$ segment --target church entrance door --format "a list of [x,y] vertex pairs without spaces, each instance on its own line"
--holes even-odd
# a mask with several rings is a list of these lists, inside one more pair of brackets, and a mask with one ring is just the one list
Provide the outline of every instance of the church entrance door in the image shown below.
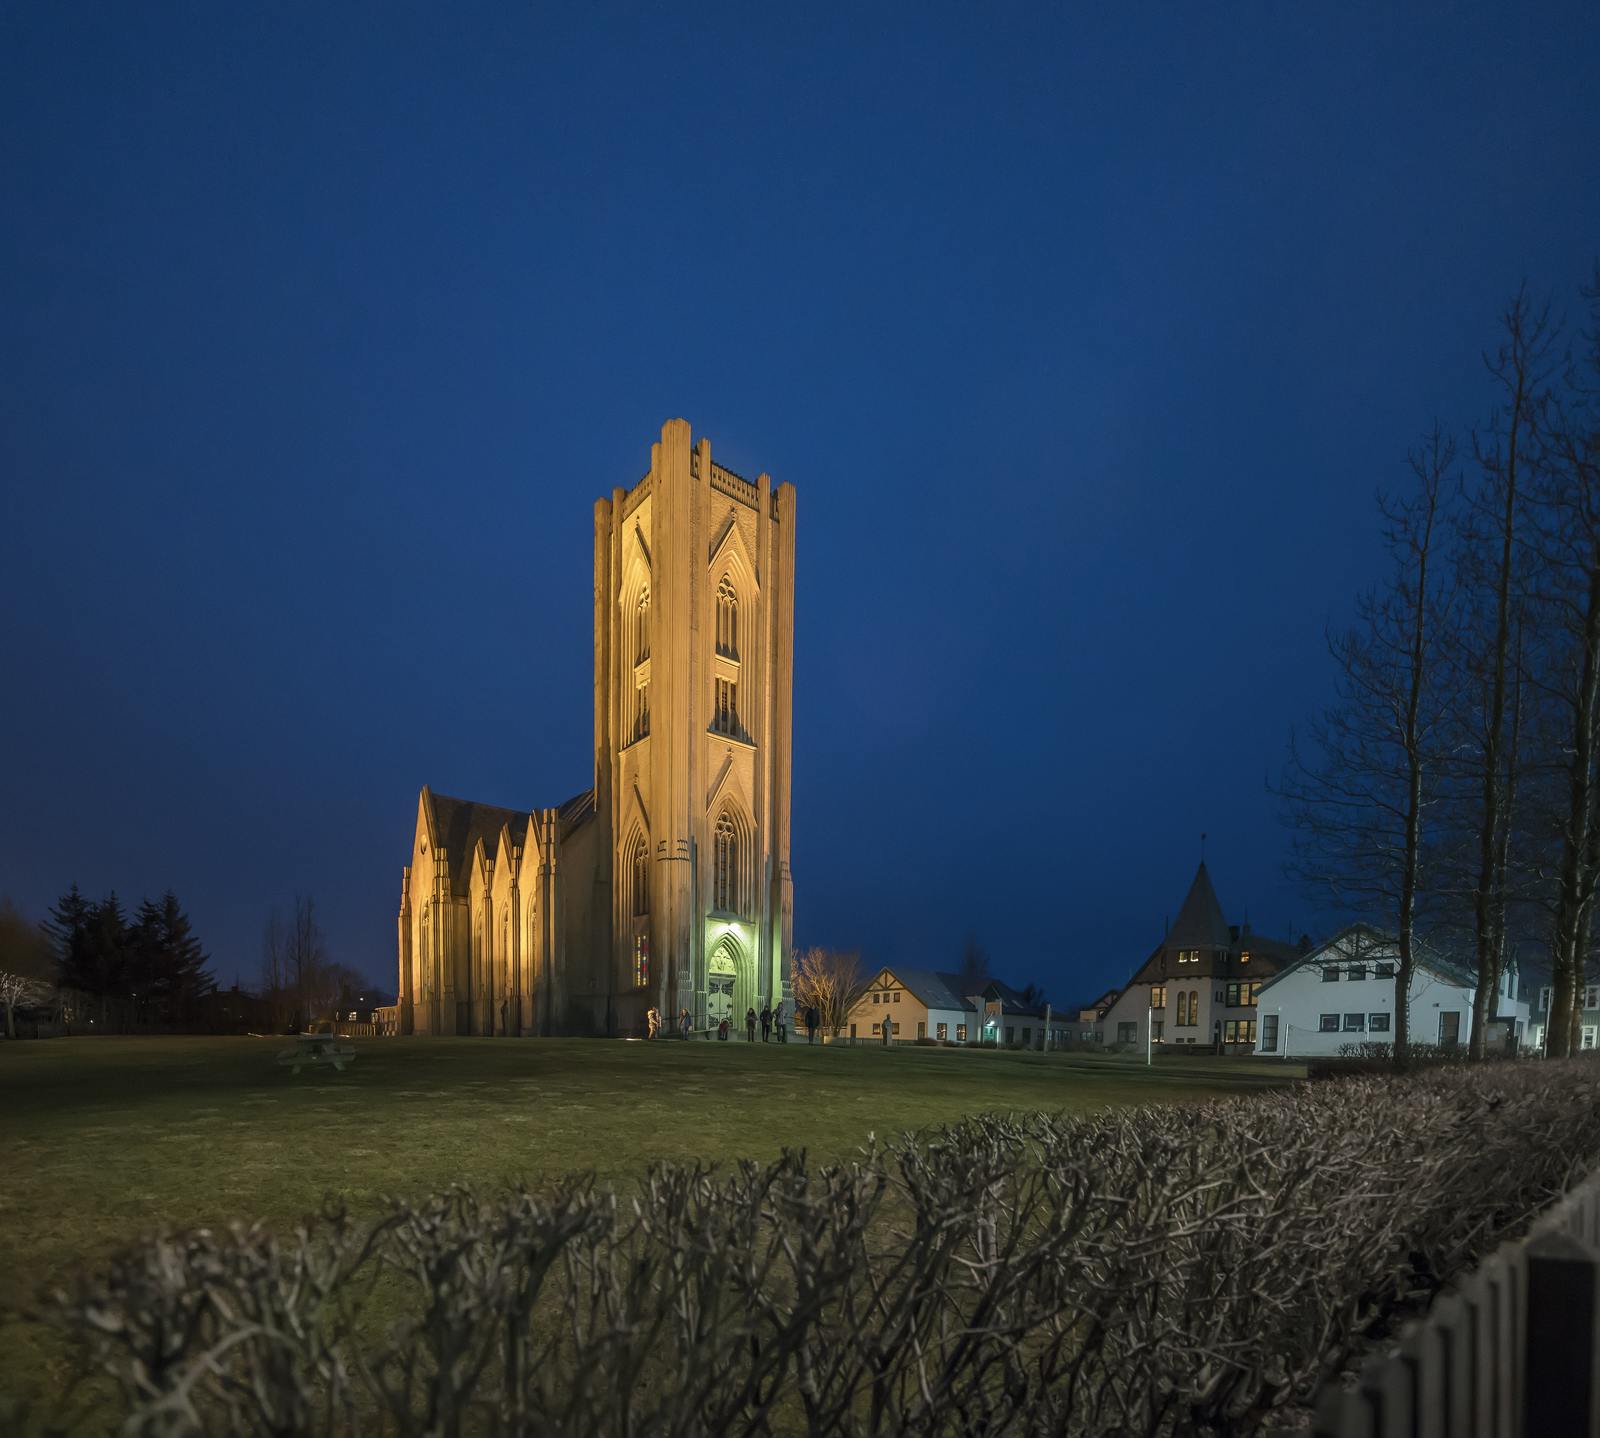
[[707,1002],[707,1024],[713,1031],[722,1020],[726,1019],[736,1028],[734,1008],[735,965],[725,947],[720,947],[711,957],[708,964]]

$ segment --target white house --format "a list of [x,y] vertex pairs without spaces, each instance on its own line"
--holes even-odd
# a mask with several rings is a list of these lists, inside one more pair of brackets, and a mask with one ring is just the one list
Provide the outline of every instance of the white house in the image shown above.
[[[1349,1044],[1393,1044],[1397,950],[1394,938],[1364,923],[1348,927],[1265,982],[1258,993],[1259,1023],[1255,1053],[1296,1057],[1339,1054]],[[1450,1047],[1470,1041],[1476,977],[1420,944],[1415,951],[1407,1004],[1410,1038],[1413,1043]],[[1528,1010],[1519,993],[1515,966],[1509,966],[1496,1001],[1496,1022],[1510,1026],[1521,1037],[1527,1027]]]
[[[1526,1043],[1536,1050],[1544,1049],[1552,992],[1548,973],[1536,976],[1546,982],[1538,983],[1536,991],[1529,990],[1531,1012],[1529,1016]],[[1581,1050],[1592,1050],[1600,1045],[1600,984],[1587,984],[1581,993],[1582,1012],[1579,1018],[1579,1046]]]

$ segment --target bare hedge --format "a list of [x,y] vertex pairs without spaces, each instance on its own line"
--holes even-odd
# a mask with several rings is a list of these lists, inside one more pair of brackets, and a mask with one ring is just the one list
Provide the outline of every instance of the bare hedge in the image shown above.
[[1600,1157],[1600,1068],[1577,1062],[1431,1072],[1401,1081],[1361,1079],[1230,1101],[1102,1114],[989,1117],[871,1148],[853,1163],[810,1167],[802,1153],[730,1169],[659,1167],[626,1196],[575,1178],[546,1191],[452,1192],[366,1220],[331,1212],[284,1238],[256,1226],[168,1235],[126,1255],[53,1307],[90,1369],[111,1380],[126,1435],[253,1434],[1188,1434],[1249,1431],[1285,1402],[1308,1394],[1363,1336],[1421,1298],[1552,1199]]

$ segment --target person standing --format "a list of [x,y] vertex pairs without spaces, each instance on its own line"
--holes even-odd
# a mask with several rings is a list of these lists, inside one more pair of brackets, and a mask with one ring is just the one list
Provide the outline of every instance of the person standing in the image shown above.
[[781,999],[774,1007],[772,1013],[772,1019],[778,1043],[785,1044],[787,1031],[783,1005]]
[[769,1041],[773,1019],[772,1010],[768,1005],[764,1004],[760,1014],[760,1020],[762,1036],[762,1042],[765,1043]]
[[686,1007],[681,1009],[678,1017],[679,1025],[679,1037],[685,1041],[689,1040],[691,1033],[691,1015]]
[[747,1041],[753,1043],[756,1036],[757,1016],[753,1006],[747,1009],[746,1019]]
[[810,1005],[805,1012],[805,1023],[808,1034],[808,1044],[814,1044],[820,1021],[820,1015],[815,1005]]
[[647,1037],[652,1040],[657,1039],[660,1029],[661,1017],[658,1009],[652,1005],[647,1011]]

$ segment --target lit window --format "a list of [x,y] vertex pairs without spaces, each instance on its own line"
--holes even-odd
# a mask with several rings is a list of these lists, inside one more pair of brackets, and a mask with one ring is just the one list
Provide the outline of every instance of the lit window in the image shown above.
[[1250,961],[1250,954],[1247,950],[1240,953],[1239,963],[1244,964],[1248,964]]
[[958,1042],[965,1042],[967,1038],[967,1026],[959,1023],[956,1027],[956,1038]]
[[940,1041],[946,1041],[948,1032],[948,1025],[944,1022],[940,1022],[936,1024],[936,1038]]
[[1164,986],[1152,986],[1150,993],[1150,1008],[1155,1009],[1166,1009],[1166,991]]
[[633,979],[635,988],[643,988],[648,986],[650,981],[649,958],[649,943],[647,935],[638,935],[635,940],[633,960]]

